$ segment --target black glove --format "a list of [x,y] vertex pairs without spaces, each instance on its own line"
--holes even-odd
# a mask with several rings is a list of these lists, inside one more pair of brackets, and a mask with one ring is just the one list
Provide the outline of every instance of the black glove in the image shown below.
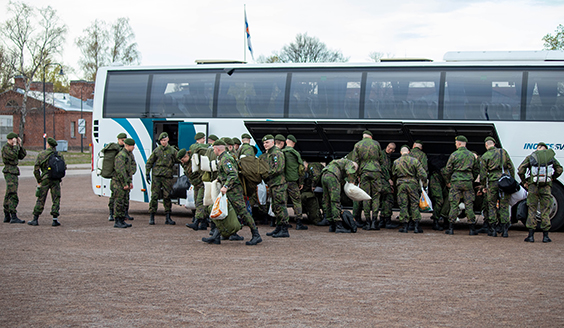
[[149,173],[148,175],[147,173],[146,178],[147,183],[151,184],[149,183],[151,183],[151,178]]

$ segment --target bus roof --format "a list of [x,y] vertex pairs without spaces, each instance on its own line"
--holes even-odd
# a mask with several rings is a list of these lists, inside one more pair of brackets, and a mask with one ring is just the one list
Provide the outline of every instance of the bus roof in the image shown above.
[[564,61],[564,50],[542,50],[538,51],[463,51],[447,52],[442,59],[446,62],[463,62],[486,61],[493,61],[497,62],[502,61]]

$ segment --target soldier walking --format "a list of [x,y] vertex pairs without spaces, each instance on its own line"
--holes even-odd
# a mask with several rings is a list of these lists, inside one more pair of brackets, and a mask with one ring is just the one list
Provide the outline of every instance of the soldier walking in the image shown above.
[[7,143],[2,148],[2,158],[4,165],[3,171],[6,184],[6,191],[3,204],[5,217],[4,218],[4,222],[17,223],[24,223],[24,220],[20,220],[17,216],[17,207],[19,203],[18,193],[17,195],[18,187],[18,177],[20,173],[18,166],[18,161],[24,159],[27,154],[22,145],[22,141],[16,133],[12,132],[7,135]]
[[114,228],[124,228],[131,227],[131,225],[124,222],[129,202],[129,192],[133,189],[132,178],[137,170],[136,162],[133,153],[135,146],[135,141],[130,138],[125,139],[123,149],[118,154],[115,159],[115,172],[112,178],[112,192],[115,196],[115,219]]
[[61,194],[61,179],[50,179],[48,174],[49,168],[49,159],[56,151],[57,141],[50,137],[47,140],[48,148],[39,153],[36,159],[34,167],[34,175],[38,184],[38,188],[36,192],[37,201],[33,211],[33,220],[28,222],[29,225],[36,226],[38,225],[38,219],[43,211],[48,192],[50,191],[52,200],[52,207],[50,213],[53,219],[52,222],[52,226],[59,226],[60,224],[58,220]]
[[355,179],[355,174],[358,169],[358,164],[355,162],[346,158],[331,161],[322,171],[322,175],[321,180],[323,188],[323,211],[326,215],[327,219],[330,223],[330,227],[329,232],[342,233],[349,233],[352,231],[343,227],[341,214],[342,210],[341,205],[341,193],[342,185],[346,182],[354,183]]
[[300,191],[303,186],[299,184],[299,181],[304,169],[304,163],[298,151],[294,148],[298,140],[291,134],[286,137],[286,146],[282,151],[285,156],[285,175],[287,182],[287,191],[288,197],[292,203],[294,212],[296,216],[296,230],[308,230],[307,226],[303,224],[303,214]]
[[[151,184],[151,199],[149,204],[150,220],[149,225],[155,225],[155,216],[158,206],[159,195],[162,191],[162,196],[166,219],[165,224],[171,225],[175,225],[175,221],[171,220],[171,210],[172,204],[170,194],[172,190],[173,180],[173,170],[176,160],[177,150],[168,144],[169,138],[167,132],[162,132],[159,136],[158,140],[160,144],[152,153],[146,163],[146,181]],[[153,178],[151,182],[151,170]]]

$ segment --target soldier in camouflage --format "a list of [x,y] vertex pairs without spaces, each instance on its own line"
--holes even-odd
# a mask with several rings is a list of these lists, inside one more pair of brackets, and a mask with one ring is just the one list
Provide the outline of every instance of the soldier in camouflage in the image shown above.
[[[172,204],[170,194],[172,190],[173,180],[173,170],[176,160],[177,150],[168,144],[169,138],[167,133],[163,132],[159,136],[158,140],[160,144],[152,153],[148,159],[146,165],[146,181],[151,184],[151,199],[149,204],[150,220],[149,225],[155,225],[155,216],[158,206],[159,195],[162,191],[162,196],[166,217],[165,224],[175,225],[175,221],[171,220],[171,210]],[[151,183],[151,171],[153,178]]]
[[450,155],[445,170],[445,175],[448,187],[450,184],[449,200],[450,204],[449,221],[449,227],[445,234],[454,235],[453,228],[454,222],[458,214],[459,204],[462,197],[464,201],[467,217],[470,222],[470,235],[477,235],[478,233],[475,228],[476,220],[473,208],[475,197],[473,182],[479,174],[479,163],[473,153],[466,149],[467,137],[460,135],[455,138],[455,143],[457,150]]
[[290,237],[288,230],[288,224],[289,218],[287,208],[287,202],[286,191],[287,187],[286,180],[284,173],[285,163],[285,157],[281,150],[274,145],[274,137],[270,134],[263,137],[263,144],[266,150],[264,158],[268,164],[269,168],[268,177],[265,181],[269,188],[269,192],[271,196],[271,202],[272,210],[276,217],[276,228],[271,232],[267,233],[267,236],[271,236],[275,238],[285,238]]
[[181,156],[177,154],[178,159],[188,156],[189,157],[180,163],[183,168],[185,173],[189,179],[193,189],[194,199],[196,208],[193,222],[185,225],[194,230],[207,230],[207,224],[206,209],[203,203],[204,195],[204,184],[202,179],[203,171],[198,171],[194,172],[192,169],[192,157],[206,151],[209,147],[209,145],[205,143],[206,140],[204,132],[198,132],[195,136],[195,143],[191,145],[187,153]]
[[28,222],[29,225],[36,226],[38,225],[38,219],[43,211],[48,192],[50,191],[52,202],[51,215],[53,219],[52,226],[59,226],[60,224],[58,220],[61,194],[61,180],[54,180],[50,179],[48,173],[49,163],[49,159],[52,154],[56,152],[57,141],[50,137],[47,140],[48,148],[39,153],[36,159],[34,167],[34,175],[38,184],[38,188],[36,192],[37,201],[33,211],[33,220]]
[[299,182],[304,170],[304,166],[302,158],[298,151],[294,148],[298,140],[291,134],[286,137],[286,146],[282,151],[285,156],[285,176],[288,184],[287,187],[287,195],[293,205],[293,209],[296,216],[296,230],[308,230],[307,226],[303,224],[303,214],[300,191],[303,186]]
[[428,161],[427,156],[422,150],[423,146],[423,142],[420,140],[416,140],[413,145],[411,150],[410,151],[410,155],[414,157],[419,160],[419,161],[422,165],[427,175],[429,174],[428,165]]
[[131,225],[124,222],[129,200],[129,192],[133,189],[132,178],[137,171],[137,167],[133,152],[135,145],[135,141],[129,137],[124,140],[124,147],[118,154],[115,159],[114,166],[115,172],[112,178],[112,192],[115,196],[115,219],[114,228],[124,228],[131,227]]
[[322,216],[320,210],[319,202],[314,192],[315,188],[320,185],[321,173],[323,166],[321,163],[309,163],[304,160],[304,175],[300,179],[300,184],[302,187],[300,191],[301,200],[303,213],[307,215],[309,221],[317,225],[322,220]]
[[[123,148],[124,146],[124,141],[127,137],[127,134],[126,134],[122,132],[117,135],[117,143],[113,142],[106,146],[105,149],[117,151],[118,154]],[[108,221],[114,221],[115,198],[113,193],[112,180],[110,180],[110,196],[108,205],[109,209],[109,216]],[[130,216],[127,213],[126,218]]]
[[399,232],[408,233],[409,219],[414,220],[414,233],[422,233],[423,231],[420,226],[421,215],[419,209],[419,200],[421,196],[419,181],[426,183],[427,175],[421,163],[414,156],[410,156],[409,146],[405,145],[400,148],[401,157],[393,162],[393,167],[392,172],[397,182],[398,194],[398,201],[400,209],[400,221],[403,225]]
[[508,238],[508,230],[510,225],[509,208],[509,203],[511,195],[500,190],[498,186],[498,181],[504,172],[514,177],[514,166],[509,155],[505,149],[495,147],[495,139],[488,137],[484,140],[487,151],[481,156],[480,182],[483,187],[483,192],[485,196],[485,206],[489,220],[488,224],[489,228],[488,235],[495,237],[497,236],[495,225],[498,224],[503,226],[502,237]]
[[[223,187],[219,190],[222,194],[226,195],[233,208],[244,224],[250,228],[252,235],[252,239],[246,242],[246,245],[256,245],[263,241],[253,219],[249,212],[247,211],[245,201],[243,197],[243,189],[238,174],[236,161],[230,153],[226,149],[226,143],[218,139],[213,146],[218,162],[218,181]],[[205,242],[219,244],[221,239],[219,230],[215,229],[211,237],[201,239]]]
[[23,223],[26,221],[20,220],[17,216],[17,208],[19,201],[17,193],[18,189],[18,177],[20,173],[18,166],[18,161],[24,159],[27,154],[22,145],[22,141],[16,133],[12,132],[7,134],[7,143],[2,148],[2,158],[4,165],[3,171],[6,184],[6,191],[3,204],[5,217],[4,218],[4,222],[17,223]]
[[252,138],[248,133],[244,133],[241,137],[242,141],[242,144],[238,151],[238,159],[239,159],[244,156],[249,156],[253,157],[256,156],[256,148],[250,145],[251,138]]
[[450,207],[448,199],[449,190],[446,185],[446,181],[444,175],[445,167],[433,169],[429,179],[429,196],[433,205],[433,213],[431,218],[433,221],[432,229],[435,230],[442,231],[444,226],[441,226],[439,221],[443,219],[443,224],[448,225],[448,221],[447,217],[449,216]]
[[344,158],[331,161],[322,171],[321,181],[323,188],[323,211],[326,215],[328,220],[331,224],[329,232],[344,233],[349,233],[352,231],[343,227],[341,214],[342,210],[341,205],[341,192],[342,186],[346,182],[354,183],[356,178],[355,174],[358,169],[358,164],[350,159]]
[[236,157],[235,155],[235,159],[239,159],[238,158],[239,149],[242,143],[240,139],[236,137],[233,137],[232,139],[234,143],[234,150]]
[[382,168],[381,182],[380,211],[380,219],[379,226],[380,228],[393,229],[399,226],[396,224],[392,223],[391,218],[393,213],[394,199],[394,185],[392,177],[392,165],[391,154],[396,150],[396,143],[390,142],[382,153],[381,159],[382,157],[381,170]]
[[[563,168],[554,156],[555,156],[554,150],[549,149],[545,142],[540,142],[537,146],[537,150],[523,160],[518,169],[518,174],[526,189],[528,188],[527,204],[528,206],[528,213],[526,225],[529,231],[529,236],[523,241],[528,242],[534,242],[534,233],[537,226],[537,216],[540,211],[541,226],[540,227],[543,232],[543,243],[551,242],[548,233],[551,227],[551,220],[549,216],[552,198],[551,189],[552,191],[552,182],[560,176],[563,172]],[[545,179],[542,179],[542,174],[544,174]]]

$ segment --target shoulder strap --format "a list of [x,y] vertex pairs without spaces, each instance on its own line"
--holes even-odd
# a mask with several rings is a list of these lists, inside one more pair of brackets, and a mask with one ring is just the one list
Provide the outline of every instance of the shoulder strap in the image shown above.
[[503,149],[501,148],[499,148],[501,157],[501,162],[502,174],[505,174],[504,169],[504,159],[503,156],[504,158],[503,154],[504,156]]

